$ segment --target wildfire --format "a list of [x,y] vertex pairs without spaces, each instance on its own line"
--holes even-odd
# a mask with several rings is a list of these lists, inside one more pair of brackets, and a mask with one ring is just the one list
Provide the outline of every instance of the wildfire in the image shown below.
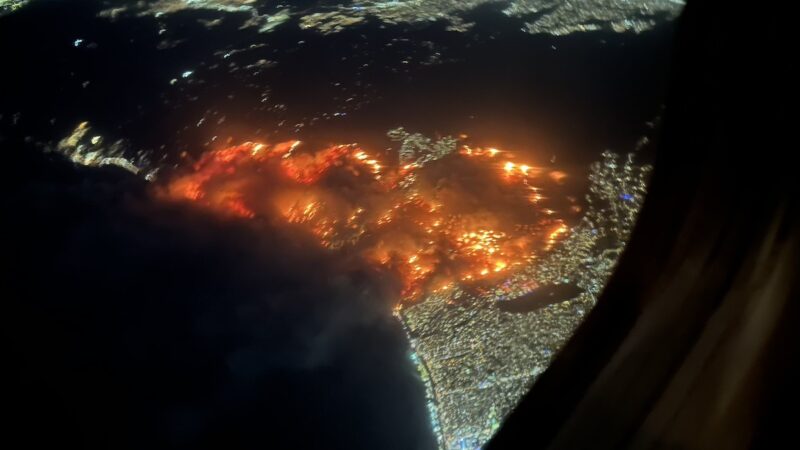
[[466,156],[475,157],[487,157],[492,158],[498,155],[501,151],[496,148],[471,148],[470,146],[464,145],[459,153]]
[[[569,229],[553,210],[537,210],[536,223],[506,223],[505,216],[486,213],[493,205],[489,204],[466,207],[480,202],[476,199],[442,195],[442,180],[425,180],[427,166],[423,163],[398,164],[386,163],[355,144],[330,146],[316,151],[303,151],[300,140],[271,144],[250,142],[205,153],[193,166],[191,171],[168,182],[162,193],[171,199],[190,201],[216,212],[240,218],[276,217],[288,224],[306,229],[324,248],[337,249],[347,246],[355,250],[347,252],[398,274],[403,282],[404,301],[412,301],[425,292],[442,292],[453,288],[456,283],[473,283],[494,277],[505,276],[526,262],[535,259],[537,252],[549,250],[569,233]],[[474,164],[488,164],[489,175],[497,163],[501,166],[500,186],[519,184],[530,192],[519,196],[520,208],[530,208],[545,198],[531,182],[543,171],[532,164],[511,161],[513,154],[494,148],[463,147],[448,157],[474,159]],[[552,171],[549,176],[555,181],[562,181],[566,174]],[[455,172],[444,177],[459,177]]]
[[318,212],[320,207],[319,203],[311,201],[303,205],[296,203],[286,210],[284,212],[283,217],[290,223],[308,223],[312,221]]
[[546,249],[550,249],[554,245],[557,243],[560,238],[568,233],[569,229],[566,225],[562,222],[554,229],[548,234],[546,241]]

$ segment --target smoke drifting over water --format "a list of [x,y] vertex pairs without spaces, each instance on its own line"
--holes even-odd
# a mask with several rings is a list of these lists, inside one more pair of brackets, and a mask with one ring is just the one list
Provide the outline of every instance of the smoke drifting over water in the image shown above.
[[394,275],[401,289],[390,297],[394,303],[414,302],[427,293],[496,281],[533,262],[569,234],[568,221],[582,211],[575,198],[564,194],[569,175],[549,164],[532,163],[507,150],[467,145],[467,136],[432,139],[397,128],[387,134],[399,149],[376,154],[356,144],[331,145],[320,148],[295,140],[272,144],[249,142],[205,152],[197,160],[157,176],[159,169],[148,162],[147,154],[126,152],[123,140],[107,146],[102,135],[93,135],[89,123],[80,123],[71,134],[59,142],[57,150],[78,164],[93,166],[115,165],[151,181],[159,178],[152,190],[159,201],[189,202],[222,217],[252,220],[255,227],[260,223],[313,237],[320,246],[334,252],[343,264],[367,265]]
[[[12,357],[19,378],[10,379],[29,405],[47,403],[65,439],[85,442],[85,448],[248,448],[251,443],[269,442],[279,448],[432,448],[419,383],[405,356],[407,346],[389,313],[396,281],[384,271],[354,259],[343,261],[300,230],[263,221],[233,220],[153,198],[151,186],[114,168],[76,169],[30,150],[10,159],[25,172],[25,179],[12,174],[10,240],[5,243],[15,264],[10,268],[5,329],[25,351]],[[344,426],[371,431],[354,436],[340,431]],[[314,433],[308,433],[304,424],[314,425]]]
[[[304,149],[300,140],[275,144],[247,143],[206,153],[190,169],[165,181],[159,190],[161,197],[190,202],[221,214],[240,218],[266,220],[272,224],[305,231],[317,239],[321,247],[336,251],[341,258],[355,258],[376,268],[387,269],[400,278],[403,290],[394,299],[413,302],[426,292],[452,288],[456,285],[489,281],[534,260],[569,233],[562,213],[542,205],[570,203],[566,199],[548,200],[565,180],[565,173],[520,161],[512,153],[496,149],[472,148],[448,137],[436,142],[400,129],[389,133],[402,143],[399,155],[382,160],[356,145],[335,145],[314,151]],[[570,205],[577,212],[581,207]]]

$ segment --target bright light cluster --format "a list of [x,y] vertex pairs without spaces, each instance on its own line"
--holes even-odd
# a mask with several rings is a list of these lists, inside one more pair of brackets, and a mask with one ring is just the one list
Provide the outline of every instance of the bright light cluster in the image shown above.
[[[510,152],[464,146],[457,152],[449,150],[455,141],[446,140],[434,143],[426,150],[427,143],[415,135],[405,134],[406,138],[415,139],[413,148],[406,142],[406,156],[391,164],[355,144],[333,145],[312,152],[296,140],[271,145],[250,142],[205,153],[192,167],[191,171],[169,180],[163,192],[170,198],[190,201],[219,213],[246,219],[258,217],[277,218],[307,231],[317,238],[322,246],[331,249],[353,248],[360,258],[397,274],[402,282],[401,301],[414,302],[426,293],[450,289],[459,284],[479,283],[504,276],[536,258],[538,253],[550,250],[554,244],[568,235],[569,227],[551,211],[531,205],[530,196],[542,190],[532,182],[546,171],[532,164],[512,162],[516,157]],[[498,210],[493,198],[450,191],[440,186],[459,181],[459,170],[435,171],[433,162],[452,157],[446,164],[462,163],[481,171],[505,198],[512,197],[502,208],[529,210],[528,222],[512,221],[513,211]]]

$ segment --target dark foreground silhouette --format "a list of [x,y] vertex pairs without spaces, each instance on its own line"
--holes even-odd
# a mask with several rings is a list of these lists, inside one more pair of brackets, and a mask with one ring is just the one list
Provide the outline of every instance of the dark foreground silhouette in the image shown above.
[[741,9],[716,1],[690,1],[679,23],[670,87],[651,188],[635,231],[618,268],[594,310],[488,446],[489,450],[522,449],[704,449],[795,448],[797,437],[784,441],[795,425],[798,371],[797,356],[800,343],[798,313],[798,233],[796,184],[789,141],[781,140],[796,132],[788,122],[786,91],[790,81],[786,56],[779,54],[780,15],[769,8]]

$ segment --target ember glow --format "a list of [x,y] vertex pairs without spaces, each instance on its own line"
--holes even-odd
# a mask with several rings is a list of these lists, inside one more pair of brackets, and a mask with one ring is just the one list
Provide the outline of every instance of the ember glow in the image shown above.
[[464,145],[456,152],[441,151],[436,157],[426,155],[412,161],[375,154],[355,144],[335,145],[320,149],[308,149],[299,141],[289,141],[271,145],[251,142],[207,152],[187,171],[169,180],[159,192],[172,200],[187,201],[220,214],[246,219],[261,218],[280,221],[288,226],[297,227],[314,236],[322,247],[358,258],[397,274],[402,283],[401,302],[413,302],[426,293],[450,289],[457,284],[472,285],[509,276],[518,268],[534,260],[568,235],[570,229],[556,211],[538,207],[546,197],[540,191],[567,177],[563,172],[548,171],[530,162],[518,161],[513,153],[494,148],[474,148]]

